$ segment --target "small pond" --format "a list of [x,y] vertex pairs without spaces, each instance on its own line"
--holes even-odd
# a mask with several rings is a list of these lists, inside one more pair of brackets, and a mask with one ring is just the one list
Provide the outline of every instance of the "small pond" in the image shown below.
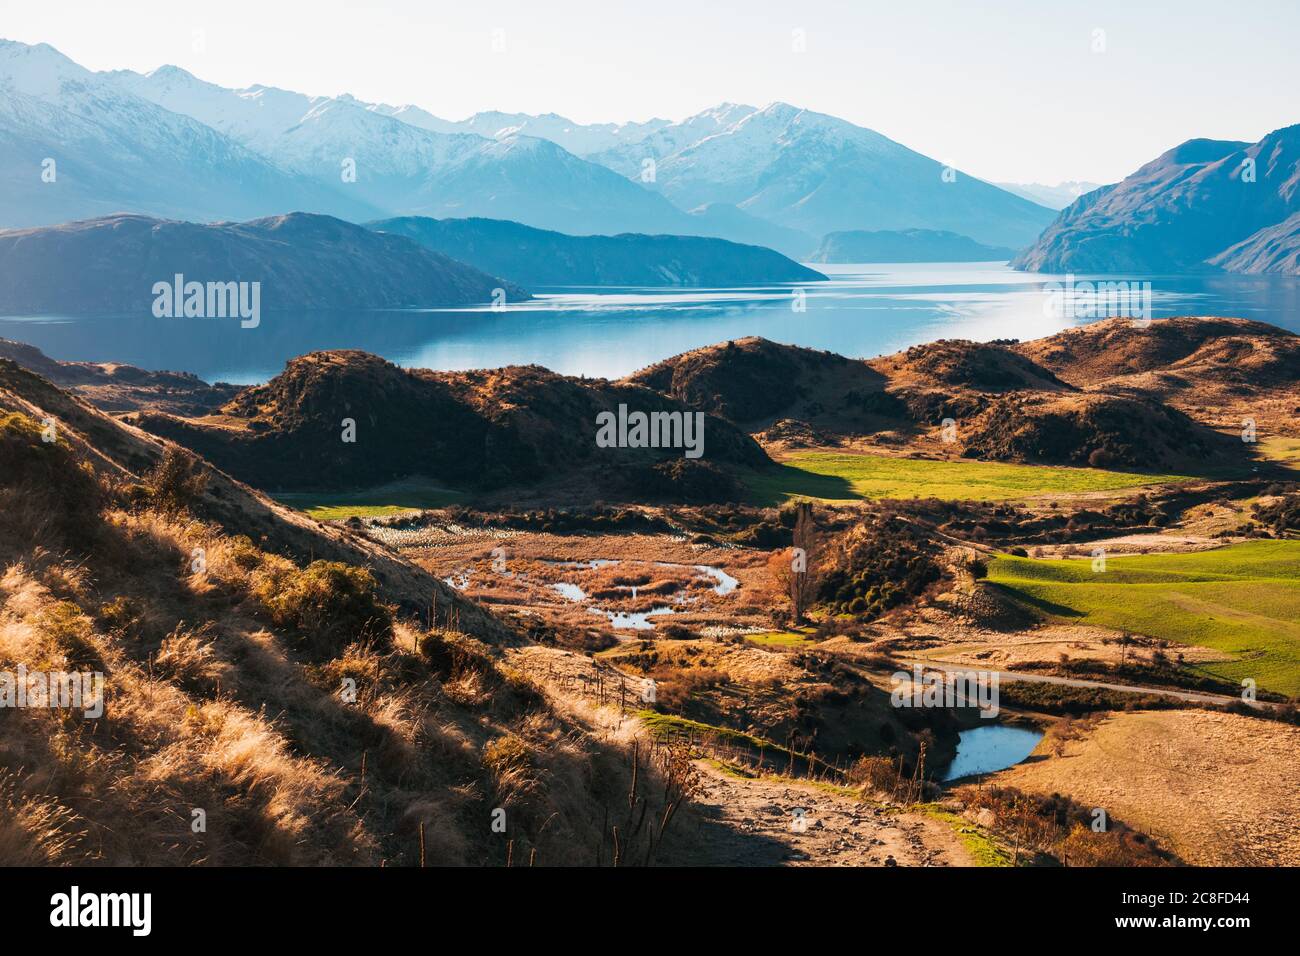
[[1041,731],[1020,727],[997,724],[987,724],[960,732],[956,756],[941,778],[945,782],[976,774],[982,774],[1004,769],[1019,763],[1029,756],[1043,736]]

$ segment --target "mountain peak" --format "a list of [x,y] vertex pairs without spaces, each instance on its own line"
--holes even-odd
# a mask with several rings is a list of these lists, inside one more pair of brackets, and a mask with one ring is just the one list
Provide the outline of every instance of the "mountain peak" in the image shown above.
[[0,38],[0,52],[9,55],[21,55],[25,56],[55,58],[69,63],[73,62],[54,47],[46,43],[28,44],[18,41]]
[[150,78],[169,81],[199,82],[195,76],[181,67],[171,64],[164,64],[146,75]]
[[31,45],[20,42],[0,39],[0,88],[7,88],[41,98],[57,95],[64,82],[91,80],[94,75],[47,43]]
[[761,115],[782,118],[793,118],[805,112],[803,108],[797,107],[782,101],[772,101],[756,112]]
[[1205,138],[1192,138],[1165,152],[1155,161],[1159,163],[1179,165],[1197,165],[1216,162],[1237,151],[1245,148],[1252,144],[1245,142],[1216,140]]

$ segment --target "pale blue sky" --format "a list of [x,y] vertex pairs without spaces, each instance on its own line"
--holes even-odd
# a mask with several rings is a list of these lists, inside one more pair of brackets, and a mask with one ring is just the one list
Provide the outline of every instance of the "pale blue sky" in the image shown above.
[[[546,0],[380,0],[376,2],[232,0],[198,3],[173,0],[37,2],[0,0],[0,36],[27,42],[48,42],[88,67],[147,70],[171,62],[222,85],[241,86],[257,82],[321,94],[352,93],[362,99],[416,104],[451,120],[485,109],[561,113],[581,122],[682,117],[723,100],[761,105],[777,99],[844,117],[983,178],[1008,181],[1117,180],[1167,148],[1192,136],[1254,140],[1273,129],[1300,121],[1300,60],[1293,46],[1300,35],[1300,1],[1256,0],[1246,3],[1115,0],[924,0],[853,2],[846,0]],[[796,28],[806,35],[806,53],[791,50]],[[495,29],[504,30],[505,52],[491,50]],[[1104,52],[1092,52],[1097,30],[1104,31]]]

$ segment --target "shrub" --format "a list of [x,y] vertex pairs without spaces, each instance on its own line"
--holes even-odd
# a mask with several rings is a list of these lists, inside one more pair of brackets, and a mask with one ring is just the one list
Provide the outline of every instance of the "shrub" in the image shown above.
[[740,486],[736,479],[713,463],[697,459],[675,458],[649,465],[628,466],[621,474],[622,489],[638,498],[705,503],[713,503],[739,500],[742,496]]
[[491,741],[484,746],[482,759],[483,765],[494,778],[500,780],[509,774],[531,767],[531,755],[528,747],[522,739],[512,734],[506,734]]
[[67,601],[60,601],[43,608],[37,620],[37,627],[52,643],[57,651],[67,659],[69,666],[75,669],[102,669],[103,665],[97,648],[92,640],[90,623],[77,605]]
[[145,484],[150,505],[165,513],[173,514],[190,509],[200,498],[207,483],[207,475],[198,459],[194,455],[175,446],[169,446],[154,470],[147,476]]
[[730,677],[723,671],[711,668],[669,667],[657,668],[653,673],[656,690],[656,709],[665,712],[681,713],[693,694],[730,683]]
[[492,661],[479,652],[461,635],[452,631],[434,630],[423,635],[419,641],[419,652],[437,676],[444,681],[458,677],[469,672],[484,673],[493,669]]
[[692,640],[696,638],[696,634],[689,628],[679,624],[672,623],[662,626],[659,630],[662,637],[666,639],[677,640]]
[[388,641],[392,638],[393,611],[378,599],[375,579],[368,570],[341,563],[317,560],[303,571],[286,564],[264,568],[257,576],[253,591],[276,625],[292,629],[303,643],[315,652],[331,655],[354,641]]
[[1276,535],[1282,536],[1289,532],[1300,531],[1300,494],[1288,494],[1267,504],[1256,504],[1253,508],[1253,517],[1267,527]]
[[531,748],[522,738],[514,734],[506,734],[487,743],[482,752],[482,764],[494,782],[498,798],[502,805],[527,810],[530,799],[540,792],[541,784]]
[[101,604],[96,616],[101,626],[107,630],[121,634],[129,634],[137,628],[143,617],[143,609],[139,601],[128,596],[120,595],[111,601]]
[[847,779],[851,784],[863,787],[872,792],[885,793],[892,793],[900,776],[900,772],[894,760],[883,756],[861,756],[849,768],[846,775]]
[[248,572],[255,570],[262,564],[263,554],[246,535],[239,535],[226,540],[226,553],[233,564],[241,570]]
[[1001,787],[967,788],[960,793],[968,811],[986,810],[994,815],[996,829],[1001,833],[1013,837],[1022,849],[1045,854],[1057,862],[1087,866],[1164,866],[1178,863],[1177,859],[1147,836],[1112,818],[1108,819],[1106,830],[1098,832],[1092,829],[1094,818],[1092,810],[1061,794],[1046,796]]

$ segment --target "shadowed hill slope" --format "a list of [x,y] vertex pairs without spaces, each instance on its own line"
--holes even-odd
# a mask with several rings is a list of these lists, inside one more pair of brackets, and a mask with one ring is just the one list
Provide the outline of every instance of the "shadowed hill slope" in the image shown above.
[[1244,463],[1243,443],[1199,424],[1181,412],[1143,397],[1122,397],[1096,393],[1055,397],[1038,393],[1015,393],[997,398],[967,426],[963,441],[963,456],[987,460],[1087,465],[1095,467],[1182,471],[1191,474],[1208,464]]
[[959,340],[942,339],[912,347],[900,353],[871,360],[870,366],[889,379],[891,387],[922,387],[947,386],[994,392],[1024,389],[1067,392],[1071,388],[1049,370],[1003,345]]
[[[1225,422],[1169,399],[1169,390],[1111,373],[1136,369],[1162,369],[1163,376],[1187,368],[1181,387],[1191,396],[1219,381],[1234,382],[1250,376],[1273,382],[1294,400],[1300,378],[1290,332],[1241,320],[1161,320],[1140,331],[1126,321],[1099,323],[1035,342],[1010,344],[941,340],[866,361],[750,338],[688,352],[634,374],[629,379],[727,417],[753,431],[764,429],[765,443],[793,448],[827,445],[884,433],[890,444],[914,443],[918,449],[989,460],[1102,466],[1152,470],[1233,469],[1247,466],[1250,448],[1213,430]],[[952,439],[933,446],[945,421],[953,422]]]
[[1234,318],[1206,317],[1181,317],[1157,320],[1143,329],[1124,319],[1105,320],[1016,346],[1017,351],[1057,373],[1062,379],[1087,390],[1135,396],[1163,402],[1217,428],[1240,430],[1248,420],[1255,422],[1261,439],[1272,436],[1297,436],[1296,408],[1300,408],[1300,336],[1264,323]]
[[[1181,317],[1138,327],[1128,320],[1106,320],[1022,344],[941,340],[866,361],[750,337],[682,353],[616,382],[565,377],[534,366],[449,373],[402,369],[364,352],[322,352],[295,359],[271,382],[235,392],[164,373],[51,361],[35,350],[11,344],[5,354],[69,383],[80,394],[108,408],[138,408],[141,426],[182,443],[261,488],[320,491],[363,488],[406,477],[432,478],[459,489],[481,491],[536,485],[583,478],[591,494],[673,499],[681,485],[646,491],[645,469],[703,470],[715,479],[716,465],[763,466],[769,460],[746,432],[757,435],[772,450],[867,444],[1000,460],[1176,470],[1199,467],[1230,469],[1248,464],[1254,450],[1211,433],[1237,432],[1253,421],[1261,438],[1296,436],[1294,409],[1300,407],[1300,337],[1276,327],[1240,319]],[[621,406],[648,412],[700,411],[706,415],[704,462],[682,462],[682,449],[600,449],[595,444],[596,415]],[[706,500],[728,500],[729,488],[714,483]],[[345,418],[355,422],[357,442],[342,441]],[[957,429],[935,446],[946,419]],[[123,376],[136,383],[128,392],[114,384]]]

